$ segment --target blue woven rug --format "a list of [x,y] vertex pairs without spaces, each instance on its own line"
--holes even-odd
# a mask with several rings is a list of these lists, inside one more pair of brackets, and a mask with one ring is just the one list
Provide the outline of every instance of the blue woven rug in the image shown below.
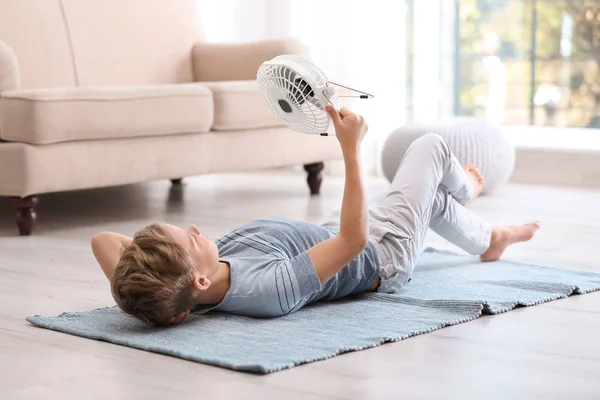
[[166,328],[150,328],[114,307],[76,313],[64,313],[56,317],[31,316],[26,320],[37,326],[76,335],[235,370],[266,374],[303,364],[332,357],[345,352],[360,350],[426,333],[448,326],[473,320],[485,314],[494,314],[509,311],[518,306],[530,306],[578,294],[600,290],[600,274],[542,267],[503,261],[483,264],[475,258],[427,249],[422,255],[412,280],[399,296],[375,294],[365,294],[335,302],[311,305],[289,316],[273,319],[255,319],[219,313],[204,315],[190,315],[182,325]]

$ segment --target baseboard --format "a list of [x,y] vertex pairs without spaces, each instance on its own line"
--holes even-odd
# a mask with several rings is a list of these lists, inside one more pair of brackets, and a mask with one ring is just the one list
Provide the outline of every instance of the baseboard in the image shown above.
[[[515,168],[510,180],[512,182],[519,183],[575,187],[583,187],[600,189],[600,149],[591,149],[547,148],[527,146],[517,146]],[[344,175],[342,161],[325,162],[324,175],[340,177]],[[284,170],[304,173],[302,166],[295,166],[280,169]],[[379,178],[384,176],[379,173],[370,173],[369,176]]]
[[517,147],[515,169],[510,181],[520,183],[563,186],[595,188],[600,189],[600,149],[583,150],[579,149],[540,148],[530,147]]

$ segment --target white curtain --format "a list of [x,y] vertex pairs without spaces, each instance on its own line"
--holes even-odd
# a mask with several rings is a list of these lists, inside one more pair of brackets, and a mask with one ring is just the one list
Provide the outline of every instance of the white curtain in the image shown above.
[[[207,40],[213,42],[241,42],[292,36],[296,37],[310,47],[312,60],[322,69],[331,81],[374,94],[375,98],[366,100],[345,98],[340,99],[340,103],[363,115],[369,123],[370,129],[363,145],[366,172],[370,174],[380,174],[380,155],[382,146],[390,131],[406,122],[406,94],[406,56],[406,10],[403,0],[224,0],[198,0],[198,5]],[[342,170],[340,164],[331,164],[327,167],[331,173],[338,173]]]

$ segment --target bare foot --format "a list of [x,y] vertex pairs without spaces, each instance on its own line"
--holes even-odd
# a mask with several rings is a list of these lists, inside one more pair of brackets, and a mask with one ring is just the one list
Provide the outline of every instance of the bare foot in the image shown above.
[[468,164],[464,166],[464,170],[473,187],[474,191],[474,196],[469,203],[466,203],[465,206],[469,204],[474,200],[480,195],[485,183],[485,180],[483,176],[480,171],[476,168],[474,164]]
[[535,234],[540,227],[540,221],[536,221],[531,223],[520,226],[510,226],[493,228],[490,246],[487,251],[480,256],[481,261],[489,262],[498,260],[509,245],[530,240]]

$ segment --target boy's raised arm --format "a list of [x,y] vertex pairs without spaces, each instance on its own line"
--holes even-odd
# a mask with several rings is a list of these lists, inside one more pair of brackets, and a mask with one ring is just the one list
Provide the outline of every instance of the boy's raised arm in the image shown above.
[[368,209],[361,167],[360,143],[369,128],[363,118],[344,108],[339,113],[329,105],[327,110],[331,117],[336,129],[336,135],[342,149],[345,165],[345,185],[341,211],[340,230],[336,237],[322,242],[311,248],[307,252],[318,274],[322,285],[334,276],[344,267],[364,250],[368,241]]

